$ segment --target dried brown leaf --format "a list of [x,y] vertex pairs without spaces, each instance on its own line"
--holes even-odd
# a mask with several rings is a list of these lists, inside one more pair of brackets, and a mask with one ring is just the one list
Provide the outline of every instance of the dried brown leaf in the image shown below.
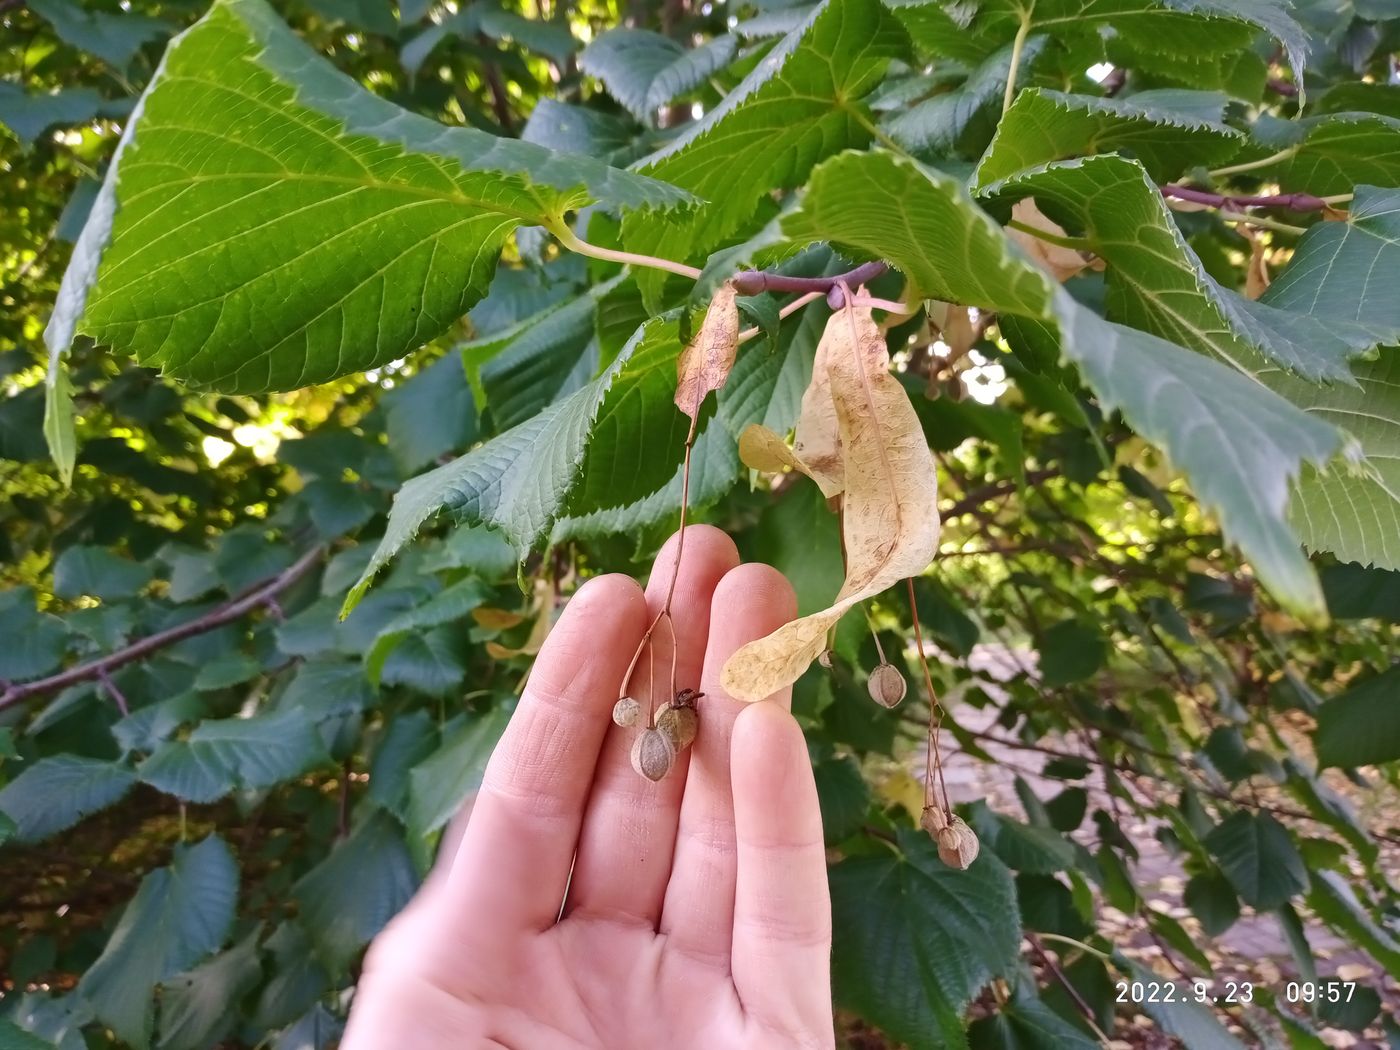
[[[1049,273],[1058,281],[1062,282],[1075,275],[1091,264],[1079,251],[1051,243],[1017,229],[1007,228],[1008,234],[1036,264]],[[1043,214],[1038,207],[1033,198],[1024,198],[1012,207],[1012,219],[1059,237],[1066,237],[1066,231]]]
[[738,345],[739,319],[735,289],[727,282],[716,291],[699,330],[683,350],[678,361],[678,382],[674,402],[682,412],[695,419],[706,396],[724,385],[735,360]]
[[939,533],[934,462],[915,411],[902,384],[891,374],[883,338],[868,309],[838,311],[828,323],[817,354],[820,371],[814,371],[813,387],[823,375],[837,422],[836,460],[842,468],[838,491],[843,492],[843,528],[848,567],[845,581],[832,607],[794,621],[737,651],[724,666],[721,682],[729,695],[742,700],[761,700],[794,681],[825,647],[827,631],[855,604],[926,568],[936,551]]
[[780,435],[759,424],[751,424],[741,433],[738,443],[738,452],[741,462],[751,469],[765,473],[776,474],[790,468],[807,474],[806,466],[801,463]]

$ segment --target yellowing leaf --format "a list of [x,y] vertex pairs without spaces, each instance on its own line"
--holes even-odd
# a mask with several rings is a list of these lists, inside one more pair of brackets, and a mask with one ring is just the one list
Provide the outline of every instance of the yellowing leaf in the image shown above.
[[1268,288],[1271,283],[1266,248],[1261,237],[1241,224],[1240,229],[1251,245],[1251,252],[1246,273],[1245,296],[1250,299],[1258,299]]
[[[827,631],[854,605],[927,567],[937,548],[939,533],[934,462],[913,407],[903,386],[890,373],[884,339],[868,310],[845,309],[832,316],[821,341],[811,389],[828,390],[837,424],[836,460],[842,470],[837,490],[843,494],[843,531],[848,564],[846,579],[831,608],[788,623],[769,635],[742,647],[727,661],[722,674],[723,688],[734,698],[752,701],[763,699],[796,680],[823,648]],[[813,398],[811,409],[815,417],[819,407]]]
[[683,351],[678,361],[678,382],[675,397],[675,405],[693,420],[698,416],[700,407],[708,393],[723,386],[734,363],[738,345],[739,319],[735,289],[726,282],[715,293],[700,329]]
[[507,630],[523,622],[525,618],[523,614],[517,612],[491,607],[479,607],[471,611],[471,616],[479,626],[487,629],[498,630]]

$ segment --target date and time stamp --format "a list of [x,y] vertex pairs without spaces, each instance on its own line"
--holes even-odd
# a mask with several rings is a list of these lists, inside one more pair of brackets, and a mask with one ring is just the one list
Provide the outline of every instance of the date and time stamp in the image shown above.
[[[1200,979],[1192,981],[1147,980],[1116,981],[1116,1002],[1126,1004],[1206,1004],[1222,1006],[1249,1005],[1254,1001],[1256,988],[1263,988],[1251,982],[1234,980],[1215,981]],[[1286,1003],[1305,1006],[1322,1005],[1338,1005],[1351,1002],[1361,985],[1356,981],[1333,979],[1312,981],[1295,980],[1284,982],[1281,988],[1271,989],[1276,997]]]

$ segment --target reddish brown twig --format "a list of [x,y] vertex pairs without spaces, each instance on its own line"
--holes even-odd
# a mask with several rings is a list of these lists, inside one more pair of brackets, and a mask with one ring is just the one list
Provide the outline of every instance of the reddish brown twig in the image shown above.
[[1302,212],[1324,210],[1330,203],[1322,197],[1307,193],[1296,193],[1265,195],[1226,195],[1175,184],[1165,184],[1159,188],[1164,196],[1214,207],[1227,208],[1272,207]]

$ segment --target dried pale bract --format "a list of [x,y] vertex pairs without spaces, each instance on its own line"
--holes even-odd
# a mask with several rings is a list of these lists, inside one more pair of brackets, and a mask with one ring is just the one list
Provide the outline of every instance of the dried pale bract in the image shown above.
[[612,714],[612,719],[616,725],[626,728],[637,725],[640,720],[641,707],[638,701],[630,697],[623,697],[616,702]]
[[838,310],[830,319],[818,353],[828,377],[827,388],[839,426],[844,545],[848,558],[847,578],[831,607],[794,621],[736,651],[723,668],[722,683],[729,695],[745,701],[761,700],[793,682],[824,649],[829,629],[854,605],[925,569],[936,553],[939,534],[934,461],[920,423],[903,385],[891,374],[884,338],[867,308]]
[[675,763],[676,750],[668,736],[658,728],[645,728],[636,735],[631,752],[631,761],[634,768],[640,775],[653,782],[658,782],[668,775]]
[[[1014,228],[1009,228],[1007,232],[1036,264],[1062,282],[1075,275],[1087,267],[1102,269],[1102,263],[1074,249],[1054,244]],[[1032,197],[1016,202],[1012,210],[1013,220],[1058,237],[1066,237],[1066,231],[1043,214]]]
[[697,417],[704,399],[710,392],[723,386],[734,363],[738,347],[739,319],[735,289],[727,282],[716,291],[701,327],[681,353],[678,363],[678,379],[675,402],[678,408],[693,420]]
[[901,702],[907,691],[907,683],[903,675],[892,665],[883,661],[873,669],[868,680],[868,690],[872,699],[886,708],[893,708]]
[[834,661],[834,652],[829,648],[822,651],[817,658],[819,665],[825,669],[831,669]]
[[964,871],[971,866],[980,852],[980,844],[976,835],[961,817],[954,815],[947,826],[938,831],[935,836],[940,860],[951,867]]

